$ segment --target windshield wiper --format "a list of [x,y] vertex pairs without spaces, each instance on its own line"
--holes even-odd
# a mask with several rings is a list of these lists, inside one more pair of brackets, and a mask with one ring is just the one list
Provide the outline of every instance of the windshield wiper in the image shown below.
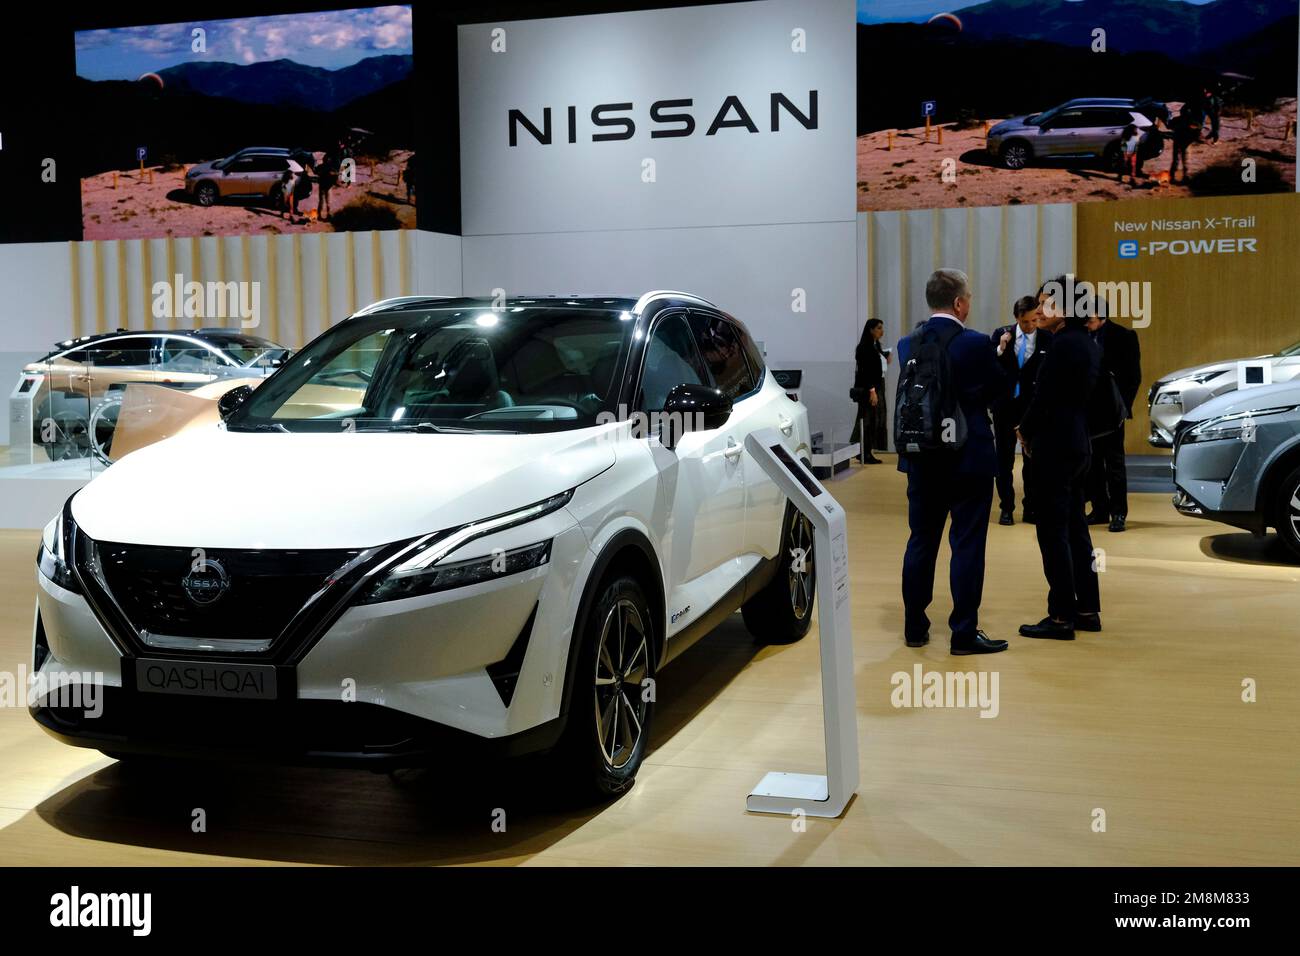
[[380,428],[357,429],[367,431],[412,432],[467,434],[514,434],[518,433],[507,429],[470,428],[451,426],[441,426],[428,421],[414,421],[410,422],[395,422]]
[[283,424],[271,422],[265,422],[261,423],[226,423],[227,431],[267,432],[288,433],[289,430]]

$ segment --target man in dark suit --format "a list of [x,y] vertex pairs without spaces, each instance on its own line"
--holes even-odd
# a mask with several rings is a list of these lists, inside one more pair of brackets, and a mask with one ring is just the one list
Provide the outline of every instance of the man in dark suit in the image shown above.
[[[999,525],[1014,525],[1015,493],[1013,480],[1016,445],[1015,429],[1032,397],[1034,380],[1051,336],[1048,331],[1038,331],[1034,317],[1038,306],[1036,296],[1028,295],[1017,300],[1013,307],[1014,324],[996,329],[990,337],[1005,376],[1014,383],[1012,390],[993,405],[994,433],[998,459],[996,486],[1000,505]],[[1031,524],[1035,520],[1032,501],[1028,493],[1032,463],[1026,456],[1022,463],[1022,480],[1025,491],[1023,498],[1023,520]]]
[[1018,632],[1025,637],[1073,640],[1076,630],[1101,631],[1099,587],[1083,500],[1091,449],[1087,419],[1088,404],[1099,375],[1100,351],[1088,334],[1083,318],[1066,316],[1065,276],[1049,282],[1040,289],[1037,322],[1054,336],[1037,376],[1035,393],[1018,428],[1019,436],[1033,462],[1031,491],[1037,512],[1036,533],[1048,586],[1048,616],[1035,624],[1022,625]]
[[[1087,520],[1091,525],[1109,524],[1109,532],[1123,532],[1126,528],[1127,506],[1127,479],[1124,445],[1125,430],[1122,422],[1119,429],[1095,439],[1092,446],[1092,459],[1088,481],[1088,497],[1092,504],[1092,511]],[[1139,390],[1141,381],[1140,349],[1137,333],[1102,316],[1092,316],[1087,319],[1088,332],[1101,350],[1101,377],[1104,382],[1108,375],[1112,375],[1124,402],[1128,418],[1132,419],[1132,407]]]
[[978,611],[982,597],[987,533],[997,461],[988,409],[1010,386],[996,360],[993,344],[985,334],[964,328],[970,309],[971,295],[967,275],[957,270],[941,269],[932,274],[926,286],[926,300],[933,313],[911,338],[899,341],[900,385],[910,357],[924,336],[954,336],[947,343],[951,386],[966,421],[967,435],[962,447],[899,455],[899,469],[907,474],[910,536],[903,562],[902,587],[905,609],[905,641],[910,648],[929,643],[929,621],[926,611],[932,600],[935,568],[945,525],[951,515],[949,538],[951,548],[950,583],[954,606],[949,620],[952,655],[1000,652],[1007,648],[1007,641],[989,639],[978,627]]

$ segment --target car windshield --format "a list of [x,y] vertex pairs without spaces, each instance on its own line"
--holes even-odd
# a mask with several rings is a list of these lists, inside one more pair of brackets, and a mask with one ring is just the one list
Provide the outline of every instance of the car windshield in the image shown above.
[[236,410],[226,424],[231,430],[353,431],[545,431],[586,427],[617,403],[620,372],[635,323],[629,313],[599,308],[517,307],[494,311],[481,308],[436,309],[357,317],[334,327],[304,348]]
[[246,367],[265,367],[283,361],[290,351],[268,340],[250,336],[223,336],[213,340],[213,344],[219,348],[237,362]]

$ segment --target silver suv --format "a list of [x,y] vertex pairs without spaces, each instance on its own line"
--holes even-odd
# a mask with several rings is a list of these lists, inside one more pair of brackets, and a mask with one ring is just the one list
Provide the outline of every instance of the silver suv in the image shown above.
[[1262,535],[1272,526],[1292,553],[1300,559],[1300,381],[1249,388],[1210,399],[1185,415],[1177,427],[1174,443],[1175,506],[1181,513],[1223,522]]
[[1164,104],[1120,98],[1083,98],[1072,100],[1040,113],[1012,118],[996,124],[988,131],[986,149],[1008,169],[1021,169],[1040,158],[1101,158],[1108,167],[1119,167],[1120,143],[1124,129],[1131,124],[1137,126],[1143,138],[1139,146],[1143,158],[1158,154],[1157,139],[1148,139],[1147,132],[1154,127],[1153,115],[1164,116]]
[[302,172],[302,166],[290,157],[290,149],[278,147],[250,147],[218,160],[196,164],[186,172],[184,189],[201,205],[210,206],[222,199],[267,199],[276,190],[286,169]]
[[1181,369],[1164,375],[1151,386],[1148,393],[1150,424],[1149,444],[1158,447],[1171,447],[1178,423],[1188,412],[1208,400],[1235,390],[1238,386],[1239,368],[1243,363],[1270,366],[1271,384],[1280,384],[1300,377],[1300,341],[1277,352],[1248,359],[1234,359]]

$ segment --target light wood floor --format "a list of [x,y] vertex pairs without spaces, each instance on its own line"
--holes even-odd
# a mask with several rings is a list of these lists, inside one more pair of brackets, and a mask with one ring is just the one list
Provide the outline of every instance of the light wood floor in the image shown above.
[[[808,820],[802,833],[786,818],[746,815],[744,795],[766,770],[818,771],[822,764],[816,635],[793,647],[756,649],[736,617],[662,673],[653,749],[632,792],[612,805],[581,812],[549,800],[537,771],[522,768],[446,768],[396,781],[366,772],[228,767],[177,775],[130,772],[93,752],[65,747],[46,737],[21,709],[0,709],[0,864],[753,864],[1162,864],[1209,865],[1300,864],[1300,656],[1297,652],[1300,566],[1285,561],[1275,543],[1175,514],[1164,495],[1136,495],[1127,534],[1095,536],[1107,555],[1102,583],[1104,631],[1069,644],[1018,639],[1015,627],[1042,615],[1046,591],[1031,526],[991,527],[982,627],[1013,642],[1010,652],[989,657],[949,658],[942,626],[949,609],[944,571],[933,617],[937,640],[920,652],[903,647],[898,577],[905,530],[902,477],[889,465],[858,470],[831,486],[849,512],[857,700],[863,777],[860,793],[841,821]],[[998,671],[1001,714],[984,720],[974,710],[894,709],[890,676],[918,662],[928,670]],[[36,533],[0,531],[0,668],[13,670],[29,655]],[[190,832],[193,809],[206,810],[207,833]],[[1246,677],[1258,684],[1258,703],[1240,700]],[[505,811],[505,832],[491,827],[497,809]],[[1097,809],[1105,812],[1105,832],[1093,832]]]

